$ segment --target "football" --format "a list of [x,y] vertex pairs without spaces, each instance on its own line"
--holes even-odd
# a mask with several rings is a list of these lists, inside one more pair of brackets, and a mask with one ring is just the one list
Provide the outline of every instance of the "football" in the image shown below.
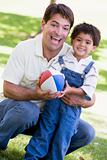
[[39,82],[40,86],[43,91],[50,90],[51,90],[52,93],[55,93],[63,90],[65,83],[65,78],[64,74],[61,73],[61,72],[54,69],[49,69],[45,71],[41,74]]

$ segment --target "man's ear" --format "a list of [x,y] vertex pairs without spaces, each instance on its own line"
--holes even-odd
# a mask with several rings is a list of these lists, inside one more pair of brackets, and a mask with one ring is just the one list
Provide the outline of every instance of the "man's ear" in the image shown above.
[[42,23],[41,28],[43,30],[46,23],[45,23],[44,19],[42,19]]
[[96,46],[93,46],[92,52],[94,52],[96,50]]

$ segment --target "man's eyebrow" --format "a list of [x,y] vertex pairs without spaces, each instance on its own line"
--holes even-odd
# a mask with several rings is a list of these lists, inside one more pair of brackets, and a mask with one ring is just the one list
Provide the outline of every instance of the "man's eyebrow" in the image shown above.
[[[51,22],[58,24],[60,23],[54,20]],[[64,26],[69,27],[70,25],[69,24],[65,24]]]
[[53,22],[59,24],[57,21],[53,20],[51,21]]

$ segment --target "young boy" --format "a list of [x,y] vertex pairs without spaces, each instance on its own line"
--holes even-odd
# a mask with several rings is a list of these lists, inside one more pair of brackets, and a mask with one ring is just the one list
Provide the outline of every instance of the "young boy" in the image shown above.
[[[43,157],[48,153],[46,160],[63,160],[65,155],[66,155],[70,142],[71,138],[77,131],[77,127],[76,127],[79,121],[81,110],[81,106],[73,106],[67,105],[67,103],[68,97],[64,96],[64,97],[51,100],[48,100],[45,106],[45,108],[40,120],[39,124],[39,128],[30,141],[26,148],[25,160],[38,160],[38,159]],[[73,94],[81,96],[89,100],[91,100],[96,88],[98,73],[94,63],[90,54],[90,52],[93,52],[99,44],[101,38],[100,35],[100,31],[94,26],[90,24],[84,23],[83,23],[74,27],[74,29],[71,35],[71,40],[72,46],[73,48],[72,53],[68,51],[69,52],[65,55],[60,56],[54,63],[51,67],[55,68],[56,70],[60,70],[65,75],[66,83],[64,91],[64,95],[68,94],[72,95]],[[50,145],[51,140],[52,141],[52,145]]]

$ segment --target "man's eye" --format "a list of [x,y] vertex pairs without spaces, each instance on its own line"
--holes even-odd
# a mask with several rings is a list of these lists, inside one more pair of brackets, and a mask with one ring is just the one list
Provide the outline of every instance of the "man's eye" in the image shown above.
[[64,28],[64,30],[69,31],[69,28]]
[[51,26],[56,27],[56,24],[51,24]]

